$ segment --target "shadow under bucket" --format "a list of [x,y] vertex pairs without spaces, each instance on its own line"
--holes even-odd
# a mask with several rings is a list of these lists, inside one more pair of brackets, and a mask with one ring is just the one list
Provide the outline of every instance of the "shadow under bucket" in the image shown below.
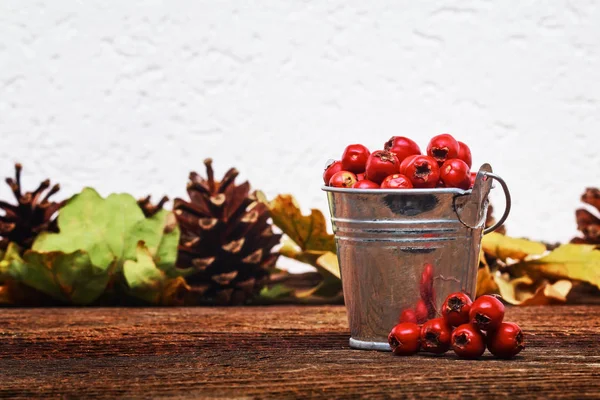
[[[463,291],[472,297],[475,293],[478,263],[482,235],[498,228],[506,219],[510,210],[510,195],[504,181],[493,173],[490,164],[483,164],[479,171],[473,188],[467,191],[453,188],[425,189],[351,189],[323,187],[327,193],[341,274],[345,302],[351,334],[350,344],[352,348],[390,351],[387,338],[391,329],[397,324],[402,311],[409,308],[414,309],[419,301],[423,300],[429,310],[429,316],[438,315],[444,300],[452,292]],[[503,215],[494,226],[484,229],[489,197],[493,178],[500,183],[506,195],[506,208]],[[420,280],[426,264],[431,264],[433,280],[433,295],[422,300]]]

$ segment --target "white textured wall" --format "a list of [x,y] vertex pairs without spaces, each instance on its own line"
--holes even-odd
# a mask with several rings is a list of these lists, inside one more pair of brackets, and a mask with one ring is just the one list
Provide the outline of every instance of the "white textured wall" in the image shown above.
[[[472,146],[475,164],[489,162],[509,183],[514,196],[514,210],[508,222],[509,233],[549,240],[566,240],[575,233],[574,210],[584,186],[600,184],[600,1],[428,1],[290,1],[133,1],[1,0],[0,13],[0,176],[11,174],[14,160],[24,162],[26,184],[32,186],[45,176],[61,183],[67,196],[90,184],[104,193],[126,191],[136,194],[183,196],[188,170],[201,168],[204,157],[213,157],[219,173],[235,164],[254,186],[271,194],[293,192],[304,207],[326,208],[325,195],[320,191],[322,166],[327,158],[338,157],[346,143],[363,142],[374,150],[393,134],[415,137],[424,147],[429,137],[447,130]],[[0,196],[6,199],[9,190],[2,186]]]

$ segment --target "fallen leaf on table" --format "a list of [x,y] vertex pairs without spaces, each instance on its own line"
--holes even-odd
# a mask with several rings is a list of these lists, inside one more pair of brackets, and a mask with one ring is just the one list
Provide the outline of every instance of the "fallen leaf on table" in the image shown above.
[[477,281],[476,298],[486,294],[497,294],[499,291],[498,285],[496,283],[493,275],[487,265],[483,265],[485,266],[478,268]]
[[541,255],[545,253],[547,249],[543,243],[507,236],[494,232],[486,235],[482,238],[482,249],[487,255],[504,260],[510,259],[522,260],[529,256]]
[[556,304],[565,303],[568,295],[573,285],[571,281],[567,280],[560,280],[554,283],[549,283],[548,281],[536,282],[529,277],[525,276],[513,279],[506,279],[499,275],[495,280],[499,288],[500,294],[505,301],[511,304],[524,306],[543,305]]
[[511,266],[510,268],[518,273],[525,273],[536,279],[564,279],[584,281],[594,285],[600,288],[600,251],[597,246],[593,245],[573,244],[566,244],[557,248],[545,256],[538,259],[521,262]]

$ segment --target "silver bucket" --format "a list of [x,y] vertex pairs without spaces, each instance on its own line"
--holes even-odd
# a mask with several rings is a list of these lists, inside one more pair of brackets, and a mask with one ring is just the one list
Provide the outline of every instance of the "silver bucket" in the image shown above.
[[[471,296],[475,294],[478,263],[482,235],[500,227],[506,219],[510,210],[510,194],[504,180],[493,173],[490,164],[485,164],[479,169],[473,189],[467,191],[453,188],[399,190],[395,189],[351,189],[324,187],[327,192],[343,286],[343,290],[351,334],[350,346],[357,349],[390,350],[387,337],[392,327],[397,324],[402,310],[414,307],[421,297],[419,283],[425,264],[431,264],[433,272],[433,292],[436,296],[430,300],[436,314],[446,297],[452,292],[463,291]],[[484,229],[492,180],[497,180],[503,188],[506,198],[506,208],[502,216],[494,226]]]

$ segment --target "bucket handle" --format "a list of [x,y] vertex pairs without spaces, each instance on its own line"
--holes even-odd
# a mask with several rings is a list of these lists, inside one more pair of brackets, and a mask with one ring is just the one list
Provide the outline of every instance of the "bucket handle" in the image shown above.
[[505,201],[506,203],[504,212],[501,218],[492,226],[484,229],[483,234],[487,234],[492,232],[501,227],[506,220],[510,212],[511,208],[511,197],[510,192],[506,183],[501,177],[491,172],[484,172],[484,179],[488,177],[493,179],[499,182],[502,187],[505,197]]

